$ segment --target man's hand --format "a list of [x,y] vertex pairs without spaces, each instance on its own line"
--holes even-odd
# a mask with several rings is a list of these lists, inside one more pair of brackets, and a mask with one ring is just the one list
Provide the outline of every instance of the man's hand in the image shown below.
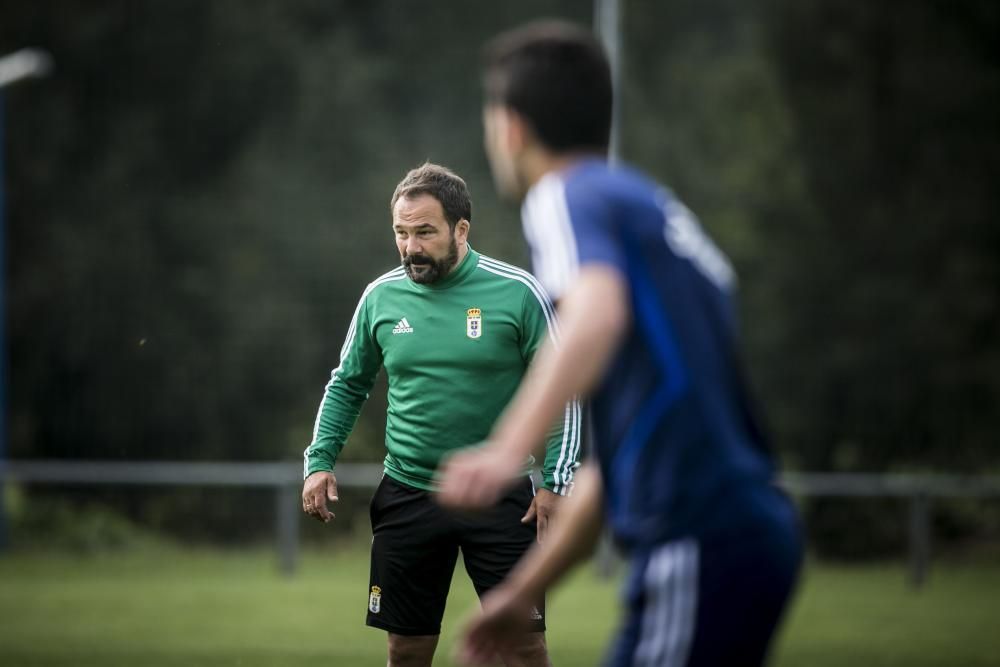
[[460,664],[472,666],[498,665],[500,653],[506,649],[509,653],[523,637],[527,629],[532,605],[516,593],[512,586],[502,584],[485,595],[482,601],[482,613],[475,615],[464,630],[455,650],[457,660]]
[[532,520],[536,520],[537,538],[539,543],[543,543],[549,528],[549,522],[555,514],[562,497],[546,489],[539,489],[525,515],[521,518],[521,523],[528,523]]
[[447,458],[440,467],[438,477],[440,483],[439,500],[443,506],[461,509],[482,509],[494,505],[505,491],[521,476],[523,459],[516,455],[512,455],[494,443],[489,443],[484,446],[459,451]]
[[317,471],[308,476],[304,482],[302,495],[303,511],[307,514],[326,524],[336,516],[327,508],[327,501],[338,502],[337,482],[334,473],[325,471]]

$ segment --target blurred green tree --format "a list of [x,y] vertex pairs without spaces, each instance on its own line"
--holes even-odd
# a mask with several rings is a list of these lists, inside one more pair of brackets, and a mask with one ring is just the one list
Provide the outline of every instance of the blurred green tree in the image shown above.
[[[363,285],[398,261],[389,234],[388,197],[403,172],[429,158],[466,176],[474,196],[473,245],[525,265],[516,207],[497,200],[481,148],[477,54],[484,39],[524,19],[548,15],[590,22],[591,5],[563,0],[469,3],[348,2],[319,0],[86,2],[0,3],[0,52],[37,44],[54,52],[57,76],[9,97],[9,277],[11,454],[17,457],[123,459],[296,459],[309,438],[315,409]],[[819,0],[743,2],[733,0],[626,1],[623,153],[676,190],[733,258],[742,279],[746,353],[786,465],[811,470],[996,469],[1000,410],[1000,227],[997,222],[1000,84],[997,5],[983,0],[861,4]],[[385,400],[376,390],[344,457],[377,461],[381,456]],[[192,492],[181,502],[144,500],[136,507],[161,525],[180,527],[205,498]]]

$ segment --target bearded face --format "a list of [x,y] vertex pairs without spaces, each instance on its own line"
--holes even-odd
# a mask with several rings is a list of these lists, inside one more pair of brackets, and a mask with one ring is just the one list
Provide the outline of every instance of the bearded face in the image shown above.
[[416,283],[425,284],[432,284],[442,279],[454,268],[458,260],[458,247],[455,237],[451,235],[447,252],[442,257],[436,258],[423,251],[413,254],[408,254],[402,257],[402,265],[408,277]]

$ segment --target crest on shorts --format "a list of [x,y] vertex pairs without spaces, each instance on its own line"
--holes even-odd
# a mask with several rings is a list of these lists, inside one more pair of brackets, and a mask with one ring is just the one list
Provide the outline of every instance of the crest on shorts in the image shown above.
[[477,308],[471,308],[467,310],[467,336],[472,339],[477,339],[481,337],[482,333],[482,316],[481,309]]
[[381,590],[380,586],[372,586],[369,599],[369,611],[374,614],[378,614],[380,612]]

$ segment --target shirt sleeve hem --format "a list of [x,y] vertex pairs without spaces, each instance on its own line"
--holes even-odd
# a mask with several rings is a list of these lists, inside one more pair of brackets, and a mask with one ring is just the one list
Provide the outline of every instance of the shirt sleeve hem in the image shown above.
[[572,481],[565,484],[556,484],[551,475],[543,475],[543,480],[541,488],[560,496],[568,496],[570,493],[573,485]]
[[303,479],[307,478],[315,472],[334,472],[335,465],[330,463],[319,461],[314,462],[310,462],[306,469],[305,474]]

